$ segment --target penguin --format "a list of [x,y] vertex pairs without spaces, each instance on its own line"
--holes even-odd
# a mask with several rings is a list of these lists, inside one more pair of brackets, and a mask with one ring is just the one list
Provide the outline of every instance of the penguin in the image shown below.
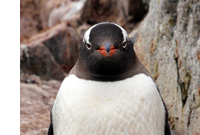
[[168,122],[168,112],[161,96],[158,88],[147,70],[138,59],[133,48],[133,44],[128,36],[126,30],[117,24],[110,22],[101,22],[89,28],[85,33],[80,48],[77,62],[68,75],[63,81],[55,99],[50,116],[51,120],[47,135],[170,135],[170,128]]

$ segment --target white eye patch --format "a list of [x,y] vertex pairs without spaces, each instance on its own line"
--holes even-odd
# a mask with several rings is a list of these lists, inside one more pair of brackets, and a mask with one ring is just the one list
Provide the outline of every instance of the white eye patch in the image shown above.
[[102,24],[113,24],[120,28],[122,32],[123,36],[123,40],[124,38],[123,42],[125,42],[128,37],[128,35],[125,29],[120,26],[117,24],[109,22],[103,22],[96,24],[91,27],[86,31],[84,35],[83,42],[90,43],[89,41],[90,35],[91,30],[96,26]]

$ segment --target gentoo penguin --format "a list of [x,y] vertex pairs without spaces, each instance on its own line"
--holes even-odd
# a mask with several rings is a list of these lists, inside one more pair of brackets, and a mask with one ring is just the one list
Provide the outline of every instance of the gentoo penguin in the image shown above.
[[95,25],[86,31],[81,45],[77,62],[70,72],[68,76],[64,79],[58,92],[51,111],[51,122],[47,134],[50,135],[170,135],[170,130],[168,122],[168,113],[165,105],[161,97],[158,89],[155,83],[150,76],[148,72],[138,59],[133,48],[133,44],[128,36],[126,31],[120,26],[114,23],[108,22],[104,22]]

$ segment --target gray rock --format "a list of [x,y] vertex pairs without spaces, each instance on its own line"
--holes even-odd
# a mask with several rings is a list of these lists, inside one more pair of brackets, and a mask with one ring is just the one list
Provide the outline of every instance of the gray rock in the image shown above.
[[137,41],[134,47],[139,58],[142,62],[147,68],[150,72],[152,76],[156,81],[169,112],[169,120],[172,131],[173,130],[172,134],[177,135],[187,135],[200,134],[200,64],[200,0],[188,0],[186,1],[182,0],[178,1],[174,0],[151,0],[149,7],[149,11],[146,17],[140,26],[138,32]]

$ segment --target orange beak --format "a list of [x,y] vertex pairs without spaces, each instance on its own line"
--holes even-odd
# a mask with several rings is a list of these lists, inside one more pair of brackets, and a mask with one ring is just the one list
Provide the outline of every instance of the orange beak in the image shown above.
[[117,49],[112,45],[111,45],[109,49],[105,50],[107,49],[103,46],[101,46],[98,50],[100,53],[101,54],[104,56],[111,56],[115,53]]

